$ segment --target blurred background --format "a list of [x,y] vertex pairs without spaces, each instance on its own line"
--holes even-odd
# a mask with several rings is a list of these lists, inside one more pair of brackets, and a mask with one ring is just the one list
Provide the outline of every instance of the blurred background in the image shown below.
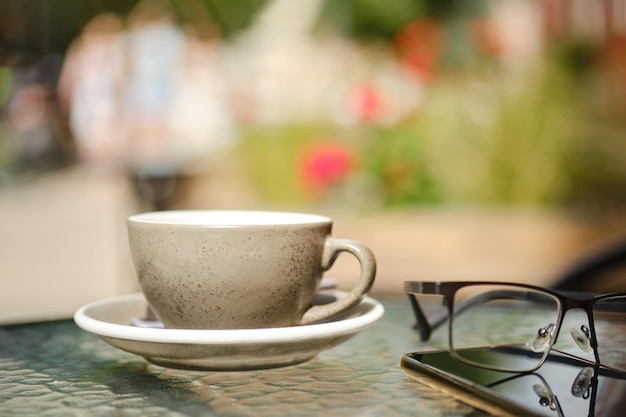
[[[626,223],[626,0],[385,0],[138,0],[5,0],[0,3],[0,323],[68,317],[85,302],[137,290],[126,241],[126,216],[139,211],[186,208],[197,209],[236,208],[310,211],[329,215],[335,219],[334,235],[365,241],[376,253],[380,267],[373,294],[400,293],[403,279],[476,279],[517,281],[552,285],[579,260],[623,241]],[[341,287],[350,287],[358,266],[341,257],[332,272]],[[626,289],[622,275],[612,273],[587,284],[597,290]]]

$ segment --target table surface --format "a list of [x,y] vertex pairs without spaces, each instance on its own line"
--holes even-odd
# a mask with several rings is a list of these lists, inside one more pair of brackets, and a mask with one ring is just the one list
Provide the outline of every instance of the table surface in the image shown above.
[[80,329],[70,320],[46,322],[0,327],[0,416],[23,415],[106,416],[266,416],[287,415],[396,416],[400,415],[481,417],[488,414],[456,400],[444,392],[406,376],[400,366],[401,355],[425,348],[411,327],[413,322],[409,303],[405,297],[378,298],[386,308],[385,315],[378,323],[342,345],[321,353],[318,357],[304,364],[271,370],[239,372],[191,372],[164,368],[150,364],[142,358],[113,348],[94,335]]

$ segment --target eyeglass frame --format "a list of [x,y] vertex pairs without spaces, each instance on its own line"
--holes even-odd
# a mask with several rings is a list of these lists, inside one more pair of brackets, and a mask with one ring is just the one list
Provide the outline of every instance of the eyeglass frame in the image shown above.
[[[557,319],[555,324],[554,335],[536,367],[524,371],[529,373],[541,367],[558,339],[565,315],[569,310],[577,308],[581,309],[586,313],[590,334],[589,341],[593,350],[595,362],[566,352],[560,352],[584,362],[606,368],[619,373],[626,373],[626,371],[601,363],[599,356],[593,311],[594,305],[599,301],[616,297],[626,297],[626,292],[617,292],[602,294],[594,294],[572,291],[560,291],[529,284],[494,281],[405,281],[403,285],[404,291],[409,298],[416,320],[415,328],[419,333],[422,341],[428,341],[433,330],[447,321],[452,322],[454,315],[483,300],[475,298],[462,302],[455,312],[454,297],[458,290],[465,287],[482,285],[507,286],[544,293],[555,298],[558,302]],[[443,297],[444,307],[438,311],[433,312],[427,317],[419,304],[416,295],[439,295]],[[448,347],[453,357],[461,362],[485,369],[507,372],[519,372],[519,370],[511,370],[484,365],[467,360],[457,353],[453,346],[452,333],[454,326],[450,325],[448,331]]]

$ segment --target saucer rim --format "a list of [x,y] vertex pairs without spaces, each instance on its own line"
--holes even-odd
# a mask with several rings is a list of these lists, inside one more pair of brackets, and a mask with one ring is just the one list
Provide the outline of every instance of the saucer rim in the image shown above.
[[[116,304],[132,302],[146,302],[144,295],[140,292],[103,299],[87,304],[77,310],[74,315],[74,321],[82,329],[100,336],[129,340],[155,343],[228,345],[233,344],[265,344],[289,342],[348,335],[365,329],[376,323],[384,314],[383,304],[366,295],[356,307],[365,306],[370,308],[358,316],[340,320],[299,326],[271,328],[211,330],[156,328],[146,328],[114,323],[92,317],[88,314],[95,308],[113,308]],[[340,290],[331,290],[323,293],[341,297],[348,293]]]

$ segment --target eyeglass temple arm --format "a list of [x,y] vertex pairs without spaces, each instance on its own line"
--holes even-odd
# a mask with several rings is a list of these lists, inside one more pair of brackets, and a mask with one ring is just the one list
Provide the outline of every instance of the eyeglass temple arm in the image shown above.
[[442,323],[446,321],[448,317],[448,313],[445,307],[439,309],[430,313],[428,317],[425,315],[414,294],[407,294],[412,307],[416,321],[414,328],[419,332],[421,341],[429,341],[433,329],[439,327]]
[[[431,312],[430,312],[427,317],[414,294],[410,293],[408,295],[417,322],[415,328],[420,334],[421,341],[428,341],[433,330],[445,323],[450,315],[450,311],[448,305]],[[470,307],[493,300],[511,299],[512,300],[530,300],[539,301],[548,299],[536,293],[511,290],[497,290],[479,294],[469,299],[456,304],[454,314],[459,314]],[[421,294],[442,295],[438,291],[425,291]],[[447,296],[444,300],[448,300]]]

